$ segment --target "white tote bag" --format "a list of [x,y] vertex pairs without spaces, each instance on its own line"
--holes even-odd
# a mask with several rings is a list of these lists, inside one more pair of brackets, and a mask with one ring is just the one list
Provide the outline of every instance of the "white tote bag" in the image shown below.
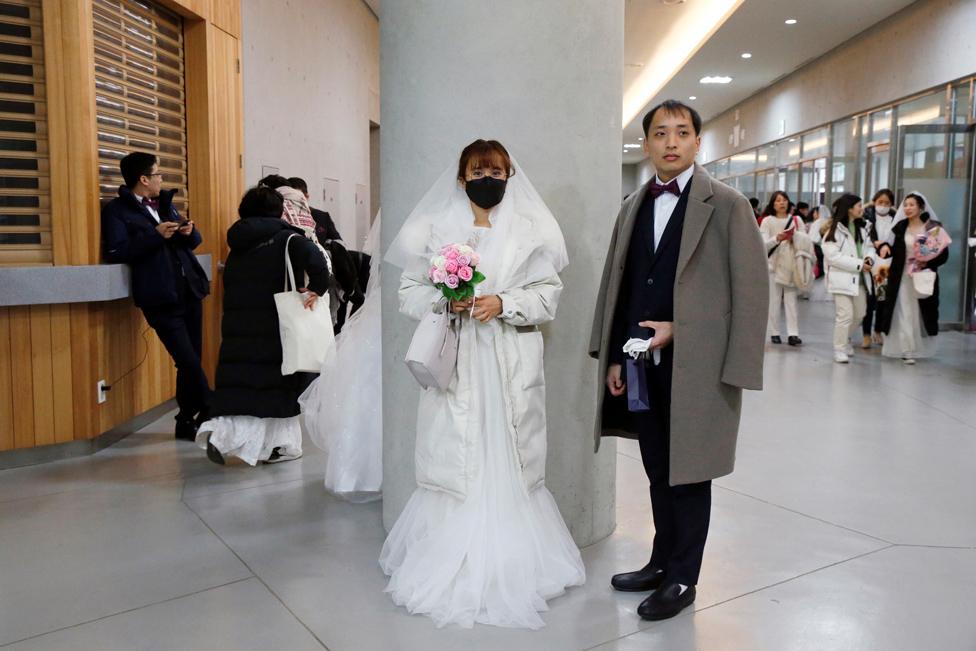
[[934,292],[936,277],[936,272],[932,270],[919,270],[911,274],[911,279],[913,283],[916,293],[919,298],[924,298],[931,297]]
[[430,313],[419,323],[405,357],[405,363],[422,387],[427,388],[435,387],[441,390],[448,388],[456,366],[459,340],[458,326],[459,320],[446,309],[440,313]]
[[281,371],[282,375],[290,375],[299,372],[311,372],[318,373],[329,349],[335,344],[328,294],[320,296],[311,310],[304,308],[304,294],[298,290],[288,250],[291,238],[299,235],[291,234],[286,242],[284,259],[286,272],[284,291],[274,295],[278,315],[282,350],[282,360]]

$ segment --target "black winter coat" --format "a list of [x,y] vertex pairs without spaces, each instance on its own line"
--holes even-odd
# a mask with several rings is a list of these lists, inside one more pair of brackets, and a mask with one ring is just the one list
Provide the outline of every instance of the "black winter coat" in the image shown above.
[[[894,244],[892,248],[892,259],[884,301],[878,302],[874,331],[889,334],[898,294],[907,257],[907,249],[904,239],[909,222],[905,219],[893,226]],[[939,334],[939,280],[937,275],[932,296],[919,299],[919,306],[926,333],[931,337]],[[949,250],[945,249],[935,258],[926,263],[926,269],[936,270],[948,260]],[[926,226],[929,230],[940,223],[926,220]]]
[[253,217],[240,220],[230,227],[227,237],[230,253],[223,273],[224,285],[222,335],[211,416],[247,415],[264,418],[283,418],[296,416],[301,412],[297,399],[315,376],[302,372],[283,377],[281,373],[282,352],[277,311],[273,296],[285,288],[285,245],[289,235],[295,234],[288,247],[297,282],[301,285],[304,273],[308,275],[307,288],[322,296],[329,287],[329,274],[324,256],[315,244],[303,236],[302,231],[277,218]]
[[[167,240],[156,230],[158,223],[136,195],[127,186],[120,186],[117,197],[103,207],[101,216],[102,236],[106,260],[110,263],[122,263],[130,265],[132,292],[135,304],[140,308],[175,304],[179,301],[178,284],[184,275],[194,296],[200,300],[209,293],[209,281],[203,269],[192,252],[203,241],[196,227],[189,236],[177,233]],[[180,221],[180,216],[172,205],[174,190],[160,192],[158,212],[162,221]]]

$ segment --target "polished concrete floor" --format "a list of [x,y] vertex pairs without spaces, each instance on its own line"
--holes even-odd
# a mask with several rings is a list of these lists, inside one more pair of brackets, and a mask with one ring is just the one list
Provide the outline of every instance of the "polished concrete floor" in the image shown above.
[[663,623],[641,622],[634,613],[643,595],[616,594],[607,586],[610,574],[644,565],[651,533],[646,483],[636,446],[625,441],[618,448],[618,526],[613,536],[583,550],[589,583],[550,603],[546,628],[534,633],[485,627],[436,629],[427,618],[411,616],[388,601],[376,559],[384,537],[378,504],[351,505],[330,497],[322,490],[323,455],[308,445],[301,461],[255,468],[214,466],[192,445],[172,440],[172,415],[92,457],[0,472],[0,645],[12,650],[253,649],[358,651],[415,650],[778,650],[976,650],[976,337],[949,332],[940,337],[940,356],[911,367],[860,350],[849,367],[832,364],[829,346],[832,305],[803,302],[801,310],[805,348],[771,347],[767,359],[767,390],[746,396],[736,473],[715,483],[712,527],[695,610]]

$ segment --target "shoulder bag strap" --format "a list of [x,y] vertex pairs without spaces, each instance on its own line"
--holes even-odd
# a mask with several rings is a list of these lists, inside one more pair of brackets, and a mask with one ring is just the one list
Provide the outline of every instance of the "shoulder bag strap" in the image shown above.
[[297,291],[297,285],[295,281],[293,266],[290,260],[288,248],[291,239],[298,234],[292,233],[287,238],[285,247],[284,256],[285,267],[286,273],[284,291],[289,291],[289,281],[293,291]]

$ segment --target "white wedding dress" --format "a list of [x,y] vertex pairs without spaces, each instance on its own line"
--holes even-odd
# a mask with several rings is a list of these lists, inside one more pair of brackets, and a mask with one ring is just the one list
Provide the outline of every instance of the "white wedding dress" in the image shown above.
[[372,255],[369,281],[364,304],[347,321],[323,364],[320,374],[299,399],[307,432],[316,445],[328,453],[324,479],[325,489],[351,502],[365,502],[379,499],[382,483],[382,391],[380,259],[376,252],[379,235],[380,216],[376,217],[364,249]]
[[[462,344],[459,356],[473,350],[472,377],[479,379],[470,392],[468,435],[473,442],[469,466],[476,468],[464,500],[444,491],[417,487],[382,547],[380,566],[391,577],[386,590],[395,602],[412,613],[429,615],[438,627],[453,623],[467,628],[476,623],[536,629],[545,625],[539,613],[548,610],[546,601],[585,581],[585,571],[579,552],[548,489],[541,483],[530,491],[526,487],[506,421],[503,381],[496,351],[495,329],[503,327],[497,320],[484,325],[465,316],[461,338],[474,337],[474,346]],[[476,248],[482,229],[475,229],[469,242]]]

